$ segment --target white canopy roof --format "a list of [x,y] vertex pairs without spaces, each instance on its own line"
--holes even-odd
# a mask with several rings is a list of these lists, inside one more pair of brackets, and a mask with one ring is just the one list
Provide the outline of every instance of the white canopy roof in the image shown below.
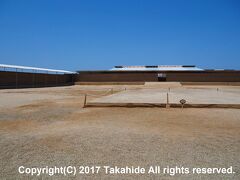
[[116,66],[113,68],[109,70],[114,71],[201,71],[204,70],[194,66],[189,66],[173,65],[160,65],[156,66]]
[[0,64],[0,68],[11,68],[18,69],[29,70],[44,71],[50,72],[61,73],[65,73],[72,74],[76,73],[76,72],[61,70],[52,69],[40,68],[25,66],[9,65],[4,64]]

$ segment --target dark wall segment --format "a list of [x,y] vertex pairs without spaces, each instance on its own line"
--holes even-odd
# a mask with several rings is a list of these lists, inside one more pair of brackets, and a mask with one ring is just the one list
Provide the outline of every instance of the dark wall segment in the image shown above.
[[35,73],[15,72],[0,71],[0,88],[21,88],[40,87],[60,86],[66,85],[70,85],[74,84],[74,78],[72,74],[51,74]]
[[159,75],[164,75],[164,78],[166,74],[166,81],[192,82],[240,82],[240,71],[188,71],[190,72],[182,71],[151,71],[147,72],[145,71],[141,71],[137,72],[137,71],[132,72],[126,71],[80,71],[79,74],[76,74],[75,81],[78,82],[157,82],[159,79]]

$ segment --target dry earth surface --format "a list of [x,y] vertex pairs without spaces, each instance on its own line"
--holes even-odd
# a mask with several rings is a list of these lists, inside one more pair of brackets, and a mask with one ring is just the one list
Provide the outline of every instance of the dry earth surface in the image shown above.
[[[126,88],[131,89],[140,89],[144,86],[72,86],[70,87],[9,90],[0,90],[0,179],[67,179],[62,176],[51,176],[33,177],[20,175],[17,168],[22,165],[26,167],[43,167],[47,166],[84,165],[139,166],[147,167],[154,165],[176,167],[174,166],[195,167],[227,167],[232,166],[236,174],[226,175],[176,175],[172,177],[168,175],[126,175],[122,177],[118,175],[108,175],[104,174],[70,177],[74,179],[172,179],[240,179],[240,109],[200,109],[130,108],[82,108],[85,93],[96,95],[110,93],[112,87],[114,94]],[[96,96],[88,96],[88,100],[93,100]],[[148,85],[154,88],[160,88],[155,85]]]
[[[151,86],[147,86],[139,88],[126,90],[119,93],[92,100],[93,103],[108,104],[134,103],[136,104],[141,103],[145,103],[156,104],[154,103],[167,104],[167,93],[168,95],[168,102],[171,104],[180,104],[179,101],[184,98],[187,102],[187,104],[208,104],[206,105],[213,104],[234,104],[240,106],[240,87],[238,86],[232,87],[234,86],[217,87],[213,86],[201,87],[181,86],[180,84],[178,87],[176,82],[175,87],[169,87],[168,89],[165,82],[165,86],[161,86],[156,84],[152,84]],[[173,82],[169,85],[173,86]]]

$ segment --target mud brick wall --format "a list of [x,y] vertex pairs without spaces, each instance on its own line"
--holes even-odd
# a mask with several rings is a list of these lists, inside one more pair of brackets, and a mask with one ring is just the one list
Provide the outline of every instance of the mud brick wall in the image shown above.
[[54,74],[34,73],[18,72],[4,71],[0,71],[0,88],[19,88],[38,87],[44,87],[57,86],[70,85],[74,83],[73,81],[74,79],[73,75],[69,74]]
[[240,71],[193,71],[189,72],[175,71],[166,71],[162,72],[158,71],[144,72],[134,72],[104,71],[80,71],[80,73],[75,75],[75,82],[157,82],[158,80],[158,76],[157,78],[158,73],[165,73],[166,75],[166,81],[191,82],[240,82]]

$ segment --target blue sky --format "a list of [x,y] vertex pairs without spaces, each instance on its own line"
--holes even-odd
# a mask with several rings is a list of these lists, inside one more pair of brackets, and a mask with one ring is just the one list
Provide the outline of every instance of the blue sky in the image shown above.
[[31,66],[72,70],[81,70],[108,69],[115,65],[196,65],[203,68],[217,68],[240,69],[240,1],[236,0],[149,0],[88,0],[82,1],[64,0],[0,0],[0,63]]

